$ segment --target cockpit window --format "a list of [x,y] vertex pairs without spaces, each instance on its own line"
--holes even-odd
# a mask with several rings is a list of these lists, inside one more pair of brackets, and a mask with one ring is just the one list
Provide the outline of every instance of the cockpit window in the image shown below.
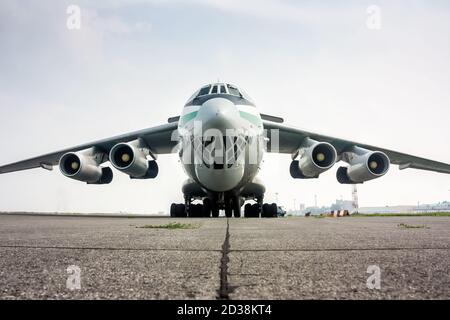
[[241,89],[240,92],[243,98],[248,101],[252,103],[254,103],[252,99],[246,92]]
[[194,94],[188,101],[184,106],[200,105],[209,99],[215,97],[220,94],[220,95],[224,95],[224,99],[228,95],[234,96],[227,99],[238,100],[240,104],[245,104],[254,106],[254,103],[246,93],[234,85],[222,82],[216,82],[202,87],[198,90]]
[[198,96],[201,96],[209,94],[209,92],[211,87],[210,85],[205,87],[204,87],[200,89]]
[[228,90],[231,95],[240,96],[241,96],[241,95],[238,89],[235,87],[231,85],[228,85]]

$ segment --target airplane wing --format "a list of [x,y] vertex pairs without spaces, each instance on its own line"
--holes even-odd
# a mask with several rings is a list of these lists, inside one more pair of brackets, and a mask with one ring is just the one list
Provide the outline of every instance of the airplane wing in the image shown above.
[[108,154],[111,148],[116,144],[122,142],[128,142],[136,139],[141,138],[145,141],[153,155],[160,154],[165,154],[174,152],[174,148],[177,144],[177,141],[172,141],[172,133],[177,130],[178,122],[172,122],[170,123],[145,129],[89,143],[47,154],[29,159],[6,165],[0,167],[0,174],[36,168],[40,167],[48,170],[52,170],[53,166],[57,165],[62,155],[68,152],[75,152],[94,147],[96,147]]
[[268,143],[267,150],[269,152],[288,153],[293,154],[298,150],[301,143],[304,138],[308,137],[314,140],[323,142],[327,142],[333,145],[338,153],[339,154],[355,146],[374,151],[380,151],[385,153],[390,158],[390,162],[399,166],[400,170],[411,168],[450,174],[450,164],[439,162],[394,151],[348,140],[341,139],[304,130],[286,126],[282,124],[268,121],[263,121],[264,129],[268,130],[268,136],[274,136],[269,134],[271,129],[278,129],[279,141],[279,146],[278,150],[273,148],[272,143]]

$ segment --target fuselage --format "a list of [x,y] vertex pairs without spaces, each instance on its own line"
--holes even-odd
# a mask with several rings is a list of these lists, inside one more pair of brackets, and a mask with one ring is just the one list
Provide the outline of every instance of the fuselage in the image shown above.
[[201,88],[191,97],[184,107],[180,117],[178,128],[181,143],[180,160],[187,175],[201,186],[206,192],[232,192],[239,193],[245,186],[254,179],[259,169],[264,150],[263,125],[260,115],[255,105],[247,95],[235,86],[223,83],[215,83]]

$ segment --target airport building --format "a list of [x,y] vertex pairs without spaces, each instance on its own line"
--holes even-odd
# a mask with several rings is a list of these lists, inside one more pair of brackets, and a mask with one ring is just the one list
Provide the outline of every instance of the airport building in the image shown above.
[[410,205],[391,206],[377,207],[363,207],[359,208],[358,212],[363,214],[378,213],[422,213],[445,212],[450,212],[450,201],[444,201],[434,204]]
[[335,203],[331,205],[330,209],[331,211],[335,211],[346,210],[350,212],[355,212],[357,208],[355,208],[354,203],[353,201],[347,200],[336,200],[336,202]]
[[444,201],[434,204],[426,204],[418,205],[415,209],[414,211],[418,213],[446,212],[450,212],[450,201]]
[[330,206],[319,207],[314,206],[308,207],[302,206],[301,210],[289,210],[286,215],[302,216],[309,212],[312,215],[316,215],[329,213],[335,211],[347,210],[351,213],[357,212],[361,214],[388,213],[422,213],[445,212],[450,212],[450,201],[445,201],[433,204],[409,205],[385,206],[361,207],[355,209],[354,201],[348,200],[335,200],[337,201]]

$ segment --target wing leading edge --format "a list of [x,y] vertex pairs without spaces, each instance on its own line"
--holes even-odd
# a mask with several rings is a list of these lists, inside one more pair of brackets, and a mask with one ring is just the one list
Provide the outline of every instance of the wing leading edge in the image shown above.
[[380,151],[385,153],[390,158],[390,162],[399,166],[401,170],[409,168],[431,171],[450,174],[450,164],[444,163],[399,152],[365,144],[337,138],[287,126],[280,124],[267,121],[263,121],[265,130],[278,129],[279,141],[279,148],[274,150],[270,142],[266,151],[271,152],[287,153],[294,154],[298,149],[303,139],[307,137],[318,141],[327,142],[333,145],[339,154],[355,146],[374,151]]
[[122,142],[128,142],[136,139],[141,138],[145,141],[154,155],[172,153],[177,143],[176,139],[173,139],[173,134],[176,133],[178,123],[176,122],[166,124],[137,131],[120,135],[113,137],[84,144],[25,160],[2,166],[0,166],[0,174],[36,168],[40,167],[48,170],[52,170],[53,166],[57,165],[62,155],[68,152],[75,152],[95,147],[107,154],[115,144]]

